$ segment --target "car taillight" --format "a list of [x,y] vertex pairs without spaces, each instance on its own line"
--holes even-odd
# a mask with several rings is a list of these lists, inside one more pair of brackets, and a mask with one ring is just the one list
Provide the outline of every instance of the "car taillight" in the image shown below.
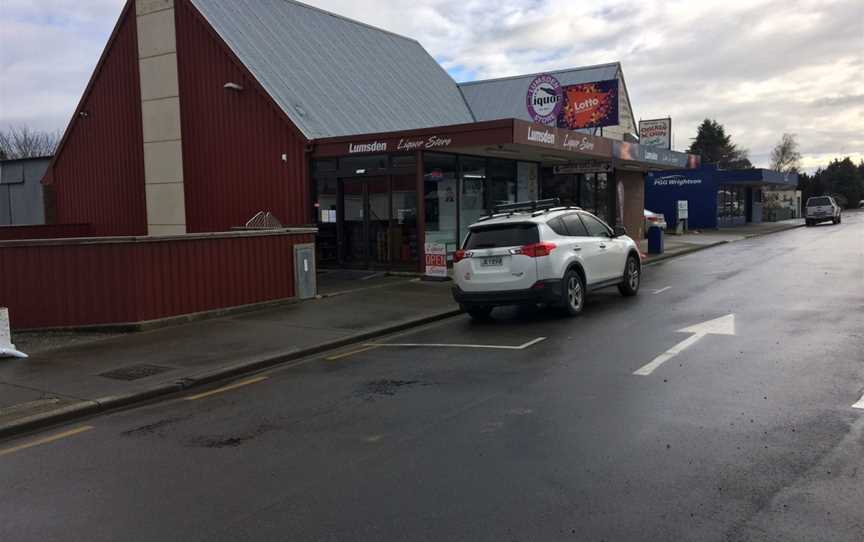
[[658,221],[658,217],[654,216],[649,216],[647,220],[650,222],[656,222]]
[[521,247],[521,254],[530,257],[539,257],[548,256],[556,247],[555,243],[550,243],[538,243],[527,245]]
[[453,257],[453,264],[457,263],[465,258],[465,251],[463,250],[458,250],[454,252]]

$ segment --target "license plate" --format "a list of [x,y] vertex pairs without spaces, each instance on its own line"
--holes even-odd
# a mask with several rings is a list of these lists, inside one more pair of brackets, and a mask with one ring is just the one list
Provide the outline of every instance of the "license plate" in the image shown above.
[[502,257],[489,257],[481,259],[481,267],[497,267],[503,265],[503,261]]

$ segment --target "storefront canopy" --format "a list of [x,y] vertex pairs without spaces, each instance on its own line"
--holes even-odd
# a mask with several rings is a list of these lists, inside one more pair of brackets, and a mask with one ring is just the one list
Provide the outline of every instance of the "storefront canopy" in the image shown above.
[[459,154],[498,157],[537,162],[547,165],[561,165],[588,160],[610,163],[613,167],[642,170],[696,167],[699,157],[678,152],[662,150],[533,123],[517,119],[502,120],[447,126],[417,130],[320,139],[314,142],[312,154],[314,158],[424,151],[444,151]]

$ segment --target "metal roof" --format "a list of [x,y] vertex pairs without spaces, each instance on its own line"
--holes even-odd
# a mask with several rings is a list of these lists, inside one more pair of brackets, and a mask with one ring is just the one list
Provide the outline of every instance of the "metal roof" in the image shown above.
[[412,129],[473,122],[473,117],[454,81],[417,41],[290,0],[190,0],[240,60],[308,139]]
[[[529,84],[540,73],[503,78],[460,83],[459,86],[473,114],[478,121],[513,118],[531,121],[525,103],[525,97]],[[614,62],[606,64],[548,72],[552,75],[564,86],[618,78],[624,88],[622,94],[629,105],[629,99],[626,95],[626,86],[623,81],[620,63]]]

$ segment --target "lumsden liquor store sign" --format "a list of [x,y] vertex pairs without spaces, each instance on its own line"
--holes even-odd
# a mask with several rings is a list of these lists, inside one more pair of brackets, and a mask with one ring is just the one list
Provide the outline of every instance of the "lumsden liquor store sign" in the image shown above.
[[610,158],[612,154],[612,140],[546,126],[530,123],[526,121],[514,120],[513,143],[544,147],[549,149],[605,158]]
[[418,133],[382,134],[364,139],[321,140],[315,144],[315,157],[395,153],[408,153],[420,151],[456,151],[460,149],[509,144],[523,145],[573,153],[586,158],[598,158],[609,159],[612,155],[612,140],[515,119],[503,121],[492,121],[437,130],[429,130]]

